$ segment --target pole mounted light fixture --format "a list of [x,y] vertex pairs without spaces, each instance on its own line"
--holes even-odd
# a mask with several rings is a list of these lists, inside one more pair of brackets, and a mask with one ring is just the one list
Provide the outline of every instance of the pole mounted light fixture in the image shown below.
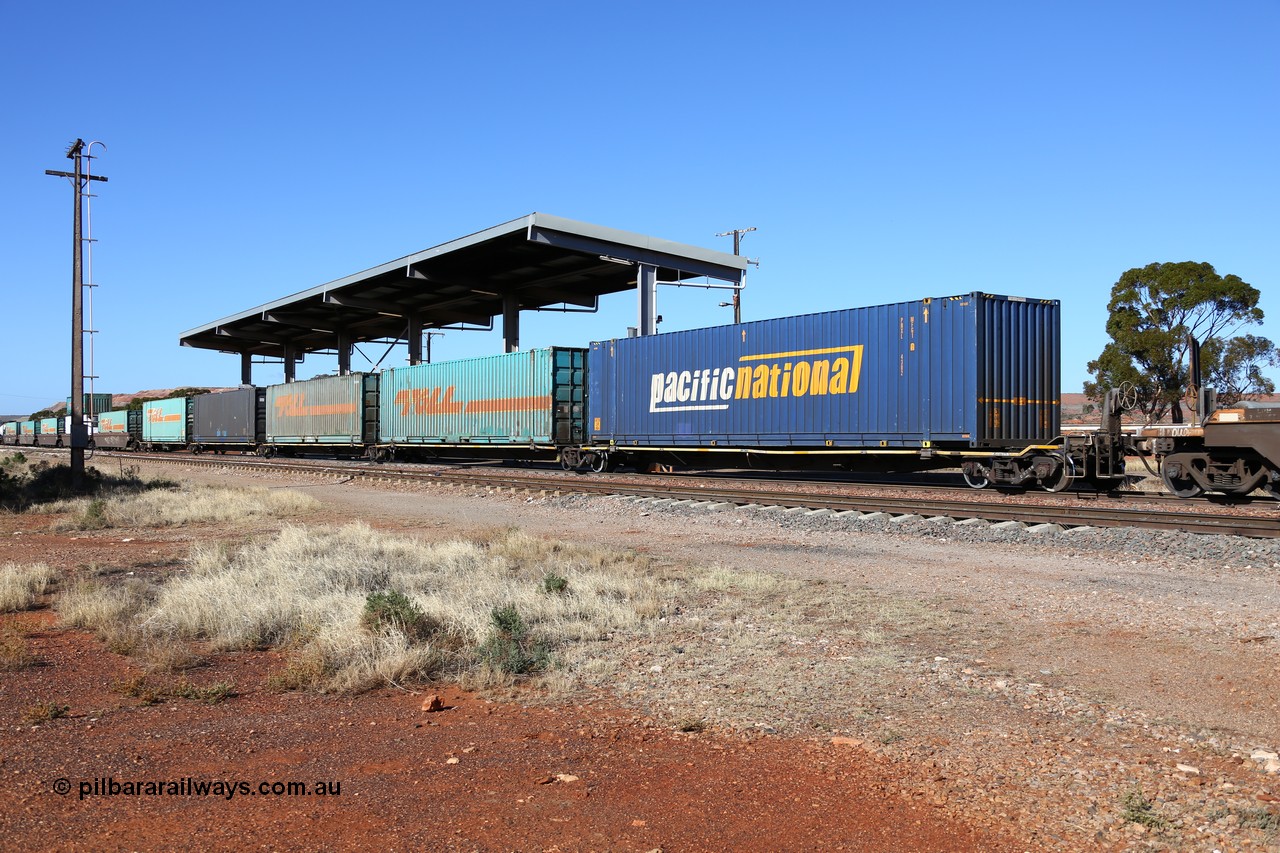
[[[734,241],[733,254],[736,256],[740,255],[740,244],[742,238],[745,234],[759,230],[754,226],[743,229],[736,229],[729,231],[715,234],[717,237],[732,236]],[[741,323],[741,306],[740,289],[735,289],[732,299],[732,304],[734,311],[734,324]],[[726,303],[721,303],[721,307],[725,307]]]

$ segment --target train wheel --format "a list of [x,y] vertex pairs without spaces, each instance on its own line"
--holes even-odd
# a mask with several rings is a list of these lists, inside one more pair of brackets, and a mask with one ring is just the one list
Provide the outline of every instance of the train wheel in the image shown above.
[[1162,479],[1171,493],[1180,498],[1187,499],[1197,497],[1205,492],[1204,488],[1188,473],[1191,466],[1193,457],[1188,454],[1174,454],[1164,458],[1161,468]]
[[962,467],[962,476],[965,482],[970,488],[977,489],[983,489],[988,487],[991,483],[987,470],[979,464],[965,463]]
[[610,470],[610,463],[609,454],[605,452],[596,452],[589,455],[589,466],[591,471],[595,473],[603,473]]
[[1040,480],[1041,487],[1047,492],[1056,493],[1065,490],[1074,480],[1074,466],[1068,458],[1047,477]]

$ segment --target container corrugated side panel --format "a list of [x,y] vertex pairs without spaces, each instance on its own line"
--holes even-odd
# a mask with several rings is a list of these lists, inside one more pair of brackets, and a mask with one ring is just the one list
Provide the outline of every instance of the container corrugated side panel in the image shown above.
[[188,430],[188,397],[179,397],[144,403],[142,411],[142,437],[145,442],[165,444],[185,444]]
[[[86,415],[96,415],[111,409],[113,404],[113,395],[106,393],[85,393],[82,397],[82,412]],[[71,397],[67,396],[66,401],[67,411],[70,412]]]
[[37,425],[35,421],[24,421],[20,423],[19,431],[18,443],[22,445],[34,445],[36,438],[36,433]]
[[64,433],[63,420],[60,416],[51,418],[43,418],[38,422],[39,426],[38,434],[42,436],[56,436]]
[[360,445],[366,441],[365,401],[366,393],[366,373],[354,373],[346,376],[327,376],[299,382],[271,386],[267,388],[266,414],[267,422],[266,437],[268,441],[284,444]]
[[933,411],[930,390],[973,371],[964,361],[963,338],[927,335],[926,321],[931,302],[909,302],[602,342],[592,347],[588,368],[593,405],[591,439],[614,440],[624,445],[830,447],[919,447],[925,442],[970,442],[972,438],[964,407],[952,400],[940,414]]
[[1048,442],[1060,434],[1060,306],[1056,300],[1037,300],[976,294],[979,374],[978,401],[982,443],[990,445],[1012,445]]
[[124,410],[99,413],[96,430],[97,434],[117,434],[124,435],[128,433],[128,423],[131,412]]
[[567,410],[571,421],[576,407],[579,436],[581,432],[583,350],[544,348],[476,358],[425,364],[385,371],[382,375],[380,431],[381,442],[436,444],[474,443],[485,444],[545,444],[556,440],[556,433],[572,434],[573,425],[557,427],[557,412]]
[[193,398],[194,426],[192,441],[201,444],[249,444],[255,441],[257,421],[257,400],[260,389],[249,387],[219,393],[200,395]]

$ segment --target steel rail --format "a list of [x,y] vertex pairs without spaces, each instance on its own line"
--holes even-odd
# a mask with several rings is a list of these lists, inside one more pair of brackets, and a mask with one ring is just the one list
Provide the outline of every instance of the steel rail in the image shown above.
[[994,522],[1015,521],[1031,524],[1057,524],[1064,527],[1121,527],[1280,539],[1280,517],[1237,516],[1190,510],[1166,510],[1081,506],[1055,506],[1013,501],[995,502],[823,494],[815,492],[779,492],[759,488],[721,487],[716,485],[646,484],[609,479],[606,474],[576,477],[525,473],[519,476],[496,471],[415,471],[358,461],[342,465],[315,460],[303,464],[245,458],[120,454],[124,457],[200,466],[215,466],[342,477],[362,480],[449,483],[521,491],[603,494],[754,505],[790,507],[898,515],[943,516],[959,519],[979,518]]

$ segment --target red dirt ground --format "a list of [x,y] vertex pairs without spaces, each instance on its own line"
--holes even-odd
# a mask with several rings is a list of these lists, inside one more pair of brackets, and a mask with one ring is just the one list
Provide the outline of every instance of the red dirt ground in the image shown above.
[[[447,686],[414,692],[387,689],[348,698],[276,692],[266,682],[282,661],[273,651],[219,656],[184,676],[197,686],[233,681],[238,695],[214,705],[181,698],[146,706],[120,686],[141,671],[86,632],[59,628],[50,609],[0,616],[0,625],[18,629],[38,663],[0,677],[0,850],[273,849],[590,850],[1005,850],[1017,846],[964,824],[915,784],[900,783],[892,767],[854,745],[713,732],[680,733],[607,703],[547,708],[492,701]],[[126,783],[246,782],[252,792],[221,795],[92,795],[95,779]],[[69,567],[98,559],[92,540],[39,536],[43,548],[57,538],[57,563]],[[255,793],[259,783],[338,783],[338,795],[277,796]],[[42,702],[70,708],[64,716],[35,726],[23,718]],[[439,692],[445,709],[431,714],[422,710],[426,692]],[[1,555],[6,559],[36,558],[11,540]],[[149,553],[170,551],[174,543],[147,542]]]

